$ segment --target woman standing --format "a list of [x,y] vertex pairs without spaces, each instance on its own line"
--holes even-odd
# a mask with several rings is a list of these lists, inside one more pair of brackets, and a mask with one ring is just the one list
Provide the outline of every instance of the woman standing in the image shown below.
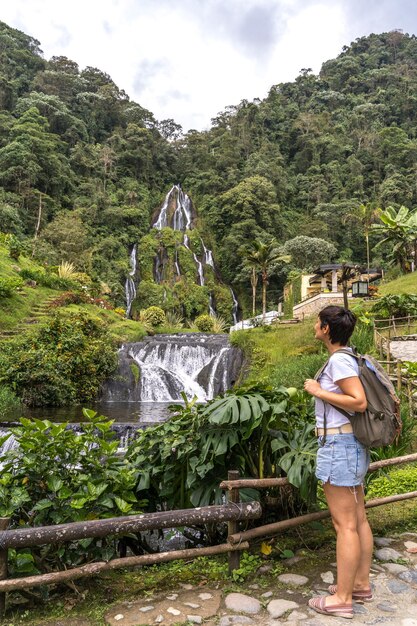
[[325,345],[330,355],[329,362],[317,380],[309,379],[304,382],[304,389],[316,398],[316,422],[319,446],[317,457],[316,477],[322,482],[325,495],[337,535],[336,553],[337,559],[337,584],[329,587],[330,595],[311,598],[308,605],[318,613],[339,617],[353,618],[352,601],[365,602],[373,600],[369,577],[373,546],[373,536],[365,514],[363,482],[369,466],[369,451],[355,438],[348,418],[337,410],[337,406],[350,413],[363,412],[367,405],[364,389],[358,376],[358,366],[355,358],[337,350],[346,348],[355,326],[356,318],[352,312],[339,306],[329,306],[320,311],[315,327],[315,337]]

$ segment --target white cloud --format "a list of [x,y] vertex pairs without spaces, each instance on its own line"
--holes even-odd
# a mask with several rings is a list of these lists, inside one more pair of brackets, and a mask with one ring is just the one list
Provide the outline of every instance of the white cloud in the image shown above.
[[[349,0],[178,0],[74,0],[70,2],[51,0],[15,0],[0,7],[0,19],[39,40],[46,58],[56,55],[64,55],[77,62],[82,68],[88,65],[97,67],[109,74],[120,88],[124,89],[131,98],[154,113],[156,119],[173,118],[187,129],[208,127],[211,118],[228,105],[237,104],[242,100],[264,97],[273,84],[294,79],[302,67],[310,67],[318,73],[322,62],[337,55],[343,46],[358,36],[369,34],[367,28],[373,24],[372,12],[367,16],[365,3],[353,26],[347,16],[351,8]],[[386,26],[380,10],[377,25],[386,30],[401,27],[400,20]],[[397,0],[399,17],[402,3],[409,5],[409,0]],[[395,20],[391,10],[389,21]]]

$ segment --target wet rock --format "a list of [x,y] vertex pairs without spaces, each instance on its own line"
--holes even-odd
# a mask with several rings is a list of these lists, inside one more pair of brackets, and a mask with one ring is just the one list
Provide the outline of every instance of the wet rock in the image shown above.
[[375,551],[375,555],[378,560],[385,561],[395,561],[403,557],[402,556],[398,551],[397,551],[391,548],[382,548],[380,549]]
[[226,596],[225,601],[226,608],[233,611],[247,613],[252,614],[256,614],[260,612],[261,608],[260,602],[256,599],[250,596],[244,594],[238,593],[231,593]]
[[293,574],[287,573],[289,574],[283,574],[279,576],[278,575],[278,580],[283,583],[286,584],[294,586],[302,586],[308,583],[308,578],[304,576]]
[[268,605],[267,609],[272,618],[276,619],[284,615],[288,611],[299,608],[299,605],[295,602],[287,600],[281,599],[272,600]]

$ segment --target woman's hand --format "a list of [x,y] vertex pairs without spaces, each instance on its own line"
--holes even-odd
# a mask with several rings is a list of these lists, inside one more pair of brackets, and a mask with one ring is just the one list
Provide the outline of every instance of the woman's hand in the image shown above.
[[320,386],[319,382],[313,379],[307,379],[304,383],[304,389],[310,394],[316,397],[318,397],[322,390],[321,386]]

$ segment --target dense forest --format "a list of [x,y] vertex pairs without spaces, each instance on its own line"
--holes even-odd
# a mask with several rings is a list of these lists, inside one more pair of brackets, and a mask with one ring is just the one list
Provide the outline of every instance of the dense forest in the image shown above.
[[[212,120],[211,130],[183,132],[173,119],[157,121],[152,113],[130,99],[103,70],[92,67],[81,68],[65,56],[44,60],[39,41],[0,22],[0,231],[11,233],[32,256],[49,267],[67,261],[92,278],[117,306],[125,306],[124,284],[129,271],[129,254],[137,243],[139,260],[137,301],[133,311],[153,305],[194,317],[207,311],[208,292],[212,290],[222,316],[232,309],[232,297],[226,285],[232,285],[246,313],[251,311],[251,269],[245,249],[253,240],[274,241],[292,258],[291,264],[278,259],[270,268],[268,296],[275,303],[289,272],[312,269],[315,263],[332,259],[365,263],[364,225],[358,207],[415,207],[417,195],[417,125],[417,38],[397,31],[359,38],[334,59],[324,63],[318,76],[303,68],[294,82],[273,85],[266,99],[229,106]],[[215,267],[206,286],[198,285],[193,268],[183,249],[183,277],[168,272],[160,285],[152,272],[152,257],[162,250],[178,249],[181,243],[173,231],[149,228],[168,191],[177,182],[190,197],[197,214],[190,240],[191,252],[201,258],[201,237],[214,254]],[[372,254],[372,264],[384,262],[389,252],[380,247]],[[371,233],[371,245],[380,235]]]

